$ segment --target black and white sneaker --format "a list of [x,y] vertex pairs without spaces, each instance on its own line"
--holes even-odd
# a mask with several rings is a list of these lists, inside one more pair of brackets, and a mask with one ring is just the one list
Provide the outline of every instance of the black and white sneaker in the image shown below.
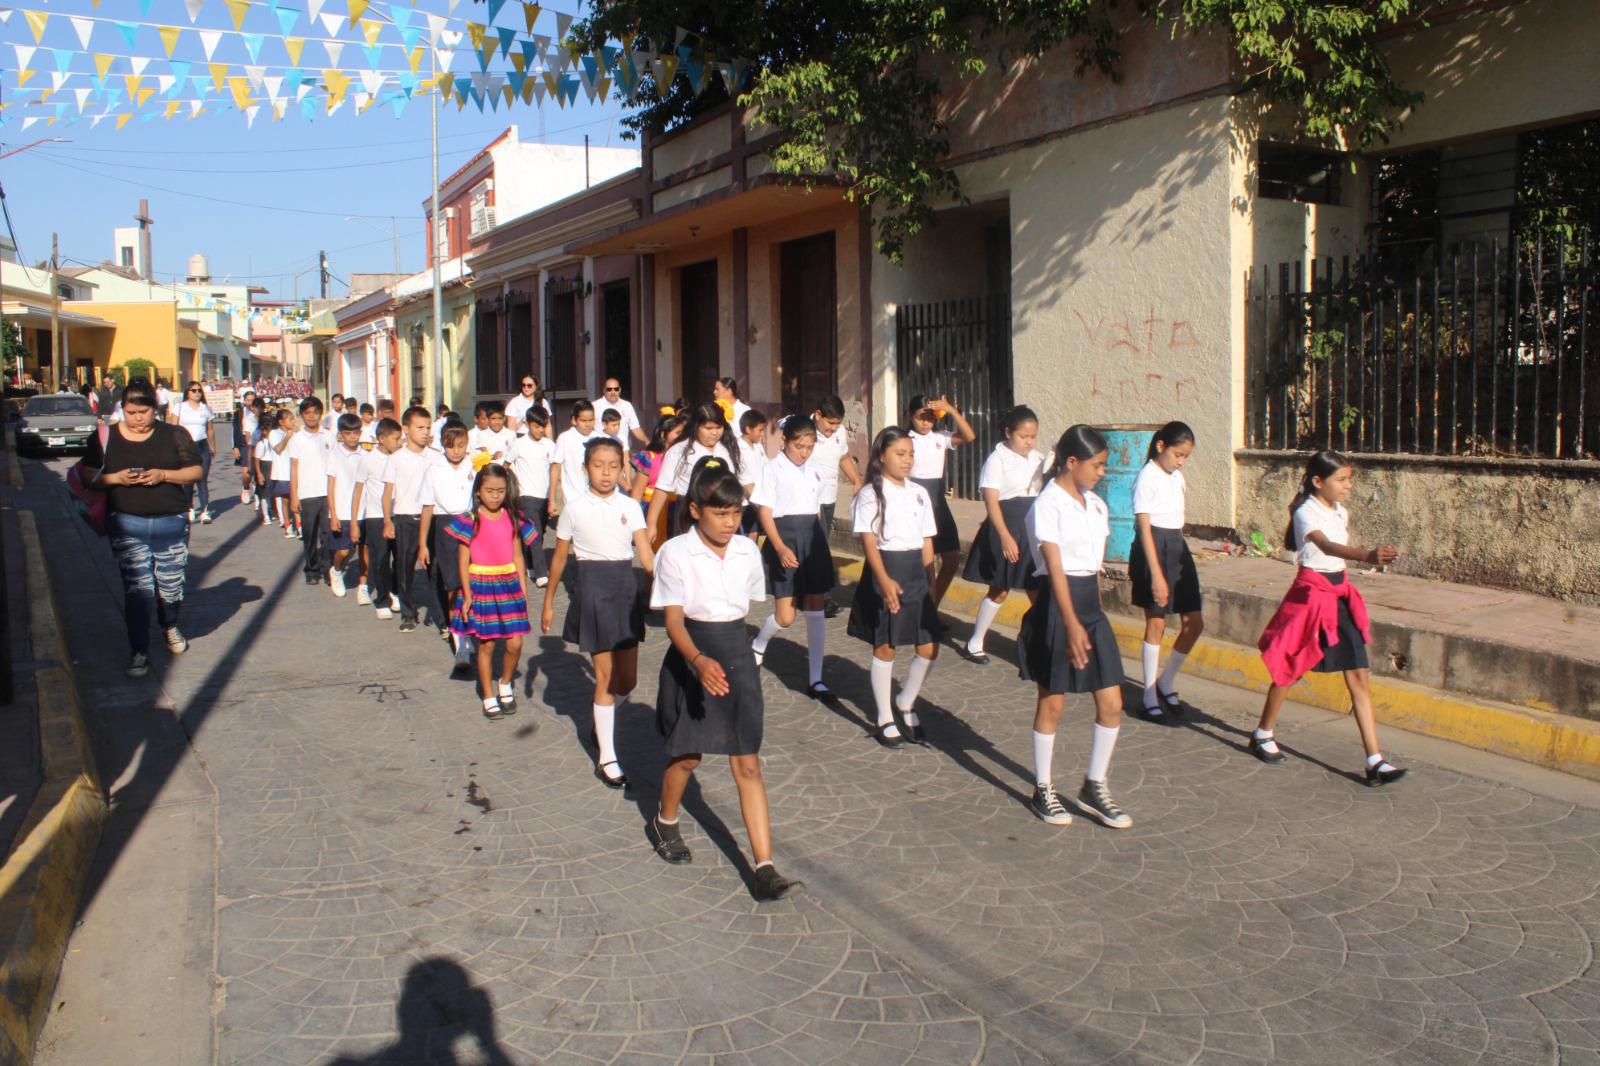
[[1133,820],[1113,800],[1105,783],[1092,781],[1086,779],[1077,797],[1077,805],[1087,815],[1096,819],[1109,828],[1120,829],[1132,828]]
[[147,655],[143,653],[134,653],[131,658],[125,672],[129,678],[143,678],[149,674],[149,660]]
[[180,655],[188,649],[188,642],[181,630],[174,626],[166,629],[164,633],[167,646],[171,654]]
[[1071,816],[1062,803],[1052,784],[1037,785],[1030,802],[1030,809],[1040,820],[1052,825],[1067,825],[1071,823]]

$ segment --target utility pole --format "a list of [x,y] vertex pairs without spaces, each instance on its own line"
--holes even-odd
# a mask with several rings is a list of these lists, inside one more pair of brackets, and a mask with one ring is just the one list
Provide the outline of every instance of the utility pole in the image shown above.
[[319,252],[320,280],[320,294],[322,299],[327,299],[328,295],[328,286],[329,276],[327,264],[327,255],[325,251]]
[[[434,406],[444,402],[444,354],[442,346],[442,294],[440,252],[438,236],[441,219],[439,200],[438,133],[438,113],[442,98],[430,102],[431,160],[432,180],[430,230],[428,237],[430,242],[432,271],[433,344],[434,362]],[[429,47],[430,69],[433,76],[434,92],[438,93],[437,50]]]
[[51,294],[51,336],[52,342],[51,353],[52,373],[56,380],[52,383],[57,390],[65,378],[60,368],[63,360],[60,341],[59,308],[59,284],[57,275],[59,254],[58,249],[58,233],[52,232],[51,272],[50,276]]
[[590,136],[585,133],[584,138],[585,189],[587,189],[591,186],[590,173]]
[[397,219],[392,216],[390,217],[392,235],[394,259],[394,273],[398,275],[402,272],[401,262],[402,260],[400,238],[398,231]]

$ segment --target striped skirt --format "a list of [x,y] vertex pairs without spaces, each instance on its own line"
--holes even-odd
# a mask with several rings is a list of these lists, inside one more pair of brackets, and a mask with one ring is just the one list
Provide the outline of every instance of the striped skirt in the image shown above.
[[531,628],[525,591],[514,564],[487,566],[471,564],[468,573],[472,599],[470,606],[464,609],[465,597],[458,591],[452,606],[450,627],[453,632],[485,640],[494,640],[529,633]]

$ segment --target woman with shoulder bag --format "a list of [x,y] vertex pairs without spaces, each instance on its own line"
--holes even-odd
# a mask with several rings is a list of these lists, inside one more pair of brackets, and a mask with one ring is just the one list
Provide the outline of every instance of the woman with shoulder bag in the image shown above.
[[94,474],[86,487],[105,491],[109,509],[109,542],[121,574],[125,596],[125,620],[132,655],[126,673],[132,678],[144,677],[149,671],[150,615],[152,600],[170,652],[180,655],[189,645],[178,627],[188,555],[190,487],[202,477],[201,456],[189,431],[156,418],[156,392],[147,380],[135,379],[124,389],[121,400],[122,420],[110,428],[104,444],[91,437],[82,465]]

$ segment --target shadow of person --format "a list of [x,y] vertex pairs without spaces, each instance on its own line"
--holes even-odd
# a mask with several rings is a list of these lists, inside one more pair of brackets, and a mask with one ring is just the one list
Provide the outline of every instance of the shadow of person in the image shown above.
[[476,1053],[471,1060],[494,1066],[512,1066],[513,1061],[498,1043],[492,1003],[487,990],[474,986],[468,972],[457,962],[439,955],[416,962],[406,973],[397,1005],[398,1041],[369,1056],[337,1056],[325,1066],[456,1066],[463,1060],[456,1056],[455,1045],[465,1037],[475,1045]]

